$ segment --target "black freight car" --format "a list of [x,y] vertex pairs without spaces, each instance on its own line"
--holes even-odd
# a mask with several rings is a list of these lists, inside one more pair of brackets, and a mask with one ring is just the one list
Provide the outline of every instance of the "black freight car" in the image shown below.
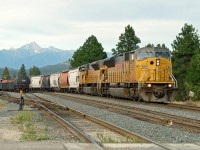
[[22,90],[27,92],[29,89],[30,80],[28,76],[24,75],[26,76],[17,76],[19,77],[15,78],[14,83],[14,90],[18,92],[19,92],[20,89],[22,89]]
[[50,89],[50,75],[43,75],[41,78],[42,85],[41,86],[42,90],[49,91]]

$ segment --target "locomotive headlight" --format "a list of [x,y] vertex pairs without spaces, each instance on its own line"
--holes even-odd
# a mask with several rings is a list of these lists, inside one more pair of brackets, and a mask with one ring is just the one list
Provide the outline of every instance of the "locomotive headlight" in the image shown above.
[[156,66],[159,66],[160,64],[160,60],[158,59],[156,59]]
[[146,84],[148,85],[146,86],[150,88],[152,85],[150,84]]
[[173,84],[168,84],[168,88],[169,86],[171,89],[172,85]]

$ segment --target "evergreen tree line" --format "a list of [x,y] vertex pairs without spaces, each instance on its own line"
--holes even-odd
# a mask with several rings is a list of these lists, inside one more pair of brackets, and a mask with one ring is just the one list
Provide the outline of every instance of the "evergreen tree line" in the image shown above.
[[[16,78],[16,74],[14,73],[12,77],[11,76],[7,67],[5,67],[2,74],[2,79],[8,80]],[[39,68],[35,66],[33,66],[33,67],[29,69],[29,76],[31,76],[40,75],[41,73]],[[18,73],[18,76],[23,76],[27,75],[25,66],[23,63]]]
[[[178,82],[178,89],[177,100],[184,100],[189,99],[188,95],[189,91],[193,91],[195,93],[194,98],[200,100],[200,41],[199,37],[198,32],[193,26],[194,25],[185,24],[181,31],[175,38],[171,45],[172,47],[172,57],[173,73]],[[74,53],[71,60],[69,60],[72,68],[73,68],[89,63],[94,62],[94,61],[107,58],[107,55],[101,43],[97,39],[93,34],[84,42],[84,44],[77,49]],[[130,51],[139,48],[139,43],[141,43],[140,38],[136,36],[134,29],[129,25],[125,28],[125,32],[119,36],[119,41],[116,45],[116,47],[111,50],[113,55],[115,55]],[[39,68],[35,66],[29,69],[29,76],[36,75],[41,75]],[[6,66],[1,77],[4,79],[10,79],[11,77]],[[144,47],[153,47],[168,48],[163,44],[159,44],[155,45],[150,43]],[[26,75],[26,69],[23,63],[18,74],[19,75]],[[13,75],[13,79],[16,75]]]
[[196,100],[200,100],[200,38],[198,34],[198,31],[191,25],[185,24],[181,31],[176,37],[176,38],[171,45],[173,50],[172,53],[172,57],[173,73],[176,78],[178,82],[178,85],[179,91],[177,95],[177,99],[180,100],[184,100],[189,99],[189,97],[188,93],[191,91],[195,93],[194,95],[194,99]]

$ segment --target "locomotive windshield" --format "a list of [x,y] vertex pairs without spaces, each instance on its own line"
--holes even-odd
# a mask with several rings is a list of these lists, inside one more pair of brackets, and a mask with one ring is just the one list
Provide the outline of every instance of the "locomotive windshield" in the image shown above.
[[157,58],[165,58],[169,60],[170,60],[170,53],[168,52],[156,52],[155,55]]
[[149,58],[154,57],[153,53],[151,52],[139,52],[137,56],[138,61],[139,60]]
[[140,51],[137,55],[137,60],[140,60],[154,57],[159,58],[165,58],[169,60],[170,60],[170,53],[166,51]]

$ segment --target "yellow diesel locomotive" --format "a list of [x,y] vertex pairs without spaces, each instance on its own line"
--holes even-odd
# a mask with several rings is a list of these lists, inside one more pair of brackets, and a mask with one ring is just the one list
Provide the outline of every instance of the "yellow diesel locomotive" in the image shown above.
[[145,47],[118,55],[113,56],[109,58],[101,60],[88,64],[79,67],[79,76],[77,77],[79,81],[79,92],[95,95],[107,96],[134,99],[141,99],[145,101],[170,101],[174,99],[175,92],[177,88],[177,82],[172,73],[172,65],[170,55],[170,51],[165,48],[147,48]]

